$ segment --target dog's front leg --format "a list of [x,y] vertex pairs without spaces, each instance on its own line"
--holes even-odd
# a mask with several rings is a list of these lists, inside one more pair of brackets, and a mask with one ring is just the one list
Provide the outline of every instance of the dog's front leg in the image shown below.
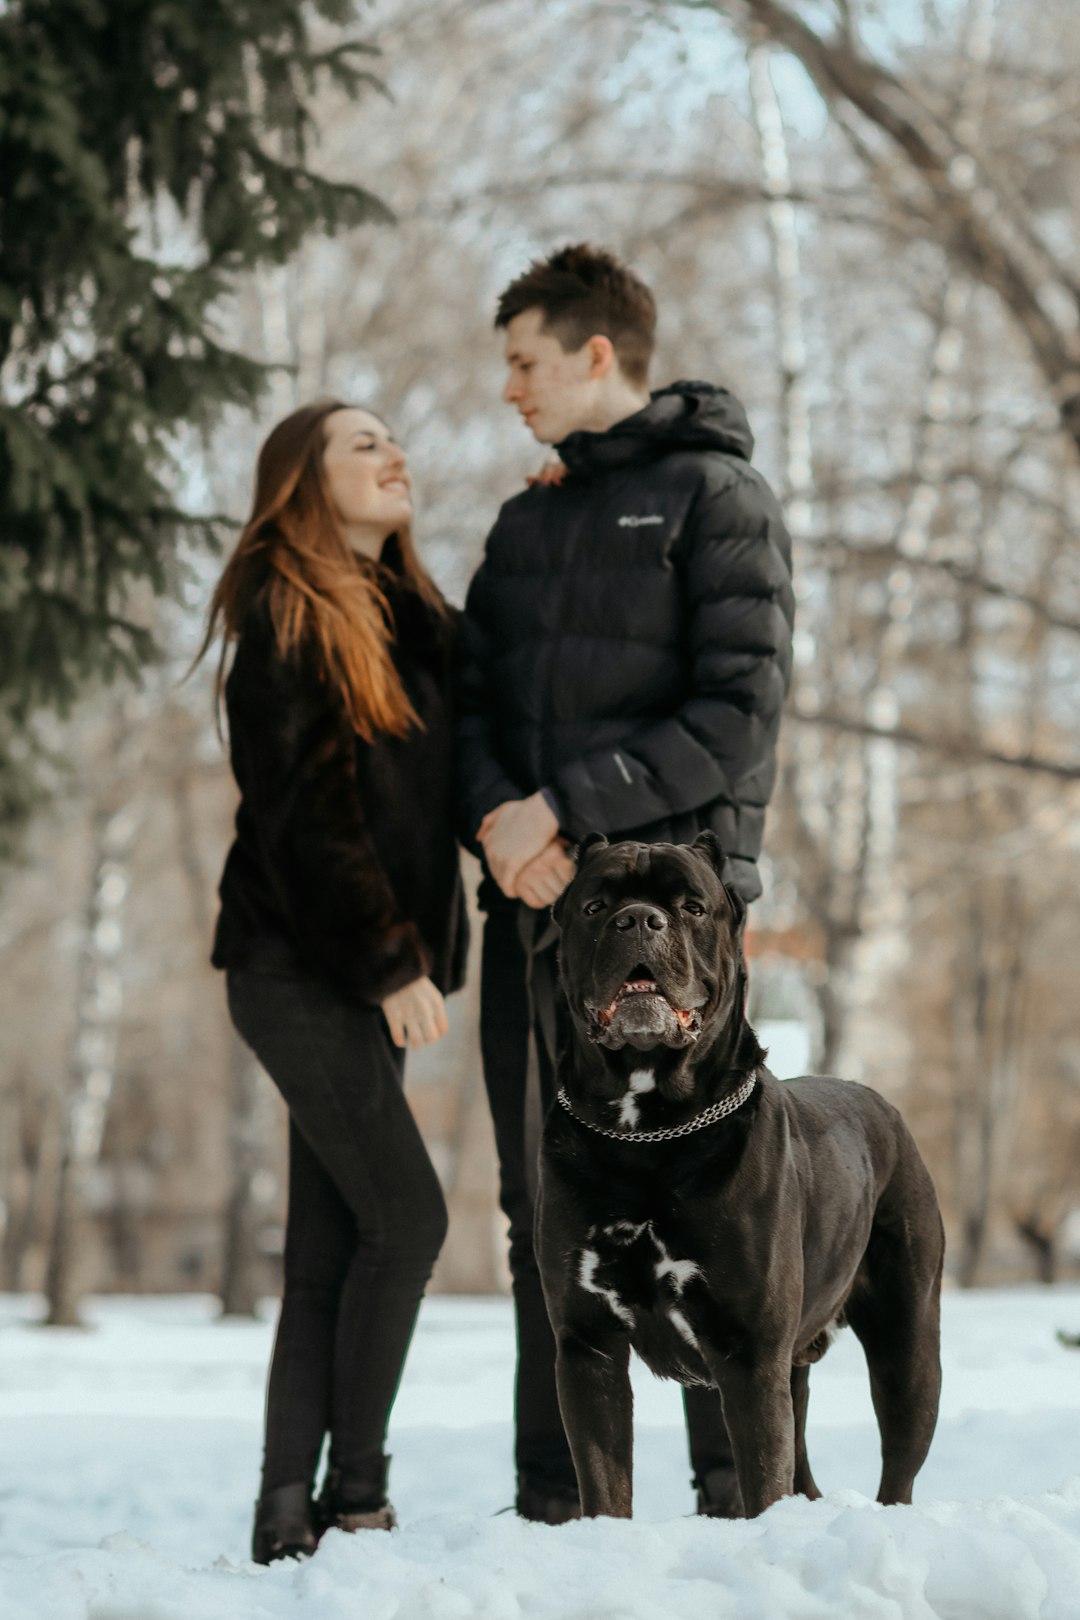
[[630,1517],[632,1512],[632,1392],[629,1374],[629,1337],[618,1332],[585,1338],[566,1327],[559,1331],[556,1369],[559,1403],[577,1475],[583,1516]]
[[710,1367],[720,1387],[727,1427],[746,1516],[756,1516],[773,1502],[794,1492],[795,1430],[790,1383],[790,1354],[744,1361],[731,1357],[715,1357]]

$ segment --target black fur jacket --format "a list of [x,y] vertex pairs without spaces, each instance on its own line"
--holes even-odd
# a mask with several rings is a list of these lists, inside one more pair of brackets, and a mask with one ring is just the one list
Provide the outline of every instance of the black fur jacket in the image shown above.
[[388,994],[426,973],[444,993],[459,988],[464,976],[467,926],[453,818],[451,680],[453,618],[440,619],[395,571],[396,552],[388,546],[379,580],[389,599],[396,627],[395,663],[423,727],[402,740],[382,736],[369,746],[354,733],[343,705],[307,650],[286,661],[278,654],[264,594],[256,591],[245,617],[225,690],[232,764],[241,795],[235,833],[220,884],[221,909],[211,958],[217,968],[314,973],[353,1000],[376,1006]]

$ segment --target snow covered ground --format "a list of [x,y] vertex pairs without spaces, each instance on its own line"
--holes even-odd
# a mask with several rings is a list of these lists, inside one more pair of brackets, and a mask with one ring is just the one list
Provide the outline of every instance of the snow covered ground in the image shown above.
[[547,1620],[1042,1620],[1080,1620],[1080,1352],[1056,1344],[1055,1328],[1080,1329],[1080,1288],[949,1294],[945,1302],[943,1404],[938,1434],[911,1508],[879,1509],[870,1499],[876,1487],[877,1445],[861,1352],[851,1333],[843,1334],[811,1376],[810,1451],[823,1502],[785,1501],[754,1522],[722,1523],[693,1519],[678,1392],[637,1368],[636,1522],[591,1521],[553,1529],[495,1515],[510,1502],[512,1320],[506,1300],[432,1299],[426,1307],[394,1416],[392,1486],[402,1528],[392,1535],[328,1536],[310,1563],[258,1569],[247,1562],[250,1506],[256,1480],[263,1381],[271,1334],[270,1323],[216,1323],[210,1301],[190,1299],[99,1300],[91,1310],[94,1332],[45,1331],[34,1325],[38,1302],[0,1296],[0,1620]]

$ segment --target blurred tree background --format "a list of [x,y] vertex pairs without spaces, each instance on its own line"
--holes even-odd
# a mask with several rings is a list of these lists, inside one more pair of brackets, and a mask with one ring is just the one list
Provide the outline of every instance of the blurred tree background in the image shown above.
[[209,0],[183,6],[139,0],[13,0],[0,14],[0,237],[0,539],[0,840],[7,840],[34,799],[34,719],[47,709],[66,712],[91,681],[134,675],[155,651],[139,605],[140,585],[157,595],[176,590],[181,543],[221,535],[224,522],[191,502],[184,478],[184,436],[213,430],[225,405],[255,406],[266,366],[236,348],[217,312],[228,290],[263,265],[287,262],[309,235],[388,216],[386,207],[360,185],[325,178],[309,166],[314,103],[323,85],[354,95],[371,77],[366,46],[350,39],[325,48],[312,40],[312,21],[351,21],[347,0],[323,0],[313,8],[278,0],[256,6]]
[[[797,670],[767,840],[767,894],[752,916],[754,1015],[807,1028],[816,1066],[868,1080],[901,1105],[930,1161],[948,1214],[952,1275],[961,1282],[1075,1272],[1080,1258],[1080,1013],[1071,989],[1077,930],[1080,657],[1078,228],[1080,123],[1071,0],[714,0],[380,0],[372,5],[116,4],[10,4],[1,16],[0,225],[0,778],[5,826],[28,819],[25,857],[0,892],[0,1287],[48,1287],[55,1315],[73,1312],[80,1288],[216,1288],[233,1310],[272,1288],[283,1198],[280,1104],[231,1035],[206,951],[234,799],[201,675],[179,687],[219,561],[208,544],[243,516],[257,445],[271,422],[301,400],[332,392],[379,409],[405,441],[421,502],[419,537],[436,578],[459,602],[497,508],[537,463],[538,450],[504,406],[493,299],[531,256],[567,239],[600,240],[630,259],[656,288],[662,310],[656,384],[682,374],[725,382],[748,405],[763,469],[784,496],[795,538],[799,596]],[[502,1247],[477,1050],[475,975],[454,1006],[452,1037],[411,1062],[410,1092],[450,1196],[453,1226],[437,1279],[447,1288],[499,1287]],[[153,644],[159,658],[139,683],[129,677]]]

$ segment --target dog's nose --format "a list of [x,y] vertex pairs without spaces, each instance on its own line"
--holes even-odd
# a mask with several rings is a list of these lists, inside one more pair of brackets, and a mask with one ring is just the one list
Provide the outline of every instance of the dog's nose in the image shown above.
[[614,919],[616,928],[624,933],[632,930],[660,932],[668,928],[668,918],[660,909],[646,904],[634,904],[623,907]]

